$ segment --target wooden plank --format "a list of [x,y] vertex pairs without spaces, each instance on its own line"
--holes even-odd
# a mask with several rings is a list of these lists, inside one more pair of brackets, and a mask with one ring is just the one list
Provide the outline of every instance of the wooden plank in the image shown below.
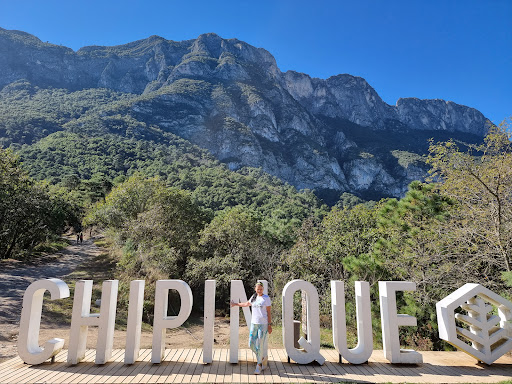
[[164,372],[169,363],[177,352],[177,349],[166,349],[164,356],[160,364],[152,364],[150,359],[148,363],[151,367],[147,374],[145,375],[144,382],[147,383],[156,383],[159,381],[160,377]]
[[187,362],[190,357],[195,351],[191,349],[184,349],[184,350],[179,359],[175,363],[175,365],[170,373],[167,377],[164,382],[169,383],[180,383],[183,378],[183,373],[185,369],[186,371]]
[[215,381],[217,383],[223,383],[224,381],[224,376],[226,368],[226,357],[229,353],[227,349],[223,348],[222,350],[221,348],[221,355],[220,353],[218,368],[217,373]]
[[442,379],[443,381],[452,376],[458,376],[463,373],[459,370],[455,370],[459,372],[451,371],[450,367],[445,367],[442,362],[440,363],[434,363],[429,359],[428,354],[423,353],[424,363],[422,366],[423,370],[428,376],[424,379],[436,380],[438,381]]
[[[124,350],[114,350],[110,362],[104,365],[95,365],[85,372],[87,374],[82,377],[76,379],[77,382],[79,383],[98,382],[98,376],[105,376],[114,367],[116,362],[121,362],[124,357]],[[49,378],[48,377],[48,381],[51,382]]]
[[212,351],[212,363],[204,364],[203,362],[203,369],[200,376],[199,377],[199,382],[201,383],[205,383],[209,382],[208,379],[215,361],[218,357],[220,352],[219,351],[219,350],[214,348]]
[[[74,380],[78,383],[86,383],[91,381],[96,378],[96,376],[98,373],[109,369],[110,364],[108,363],[104,365],[94,365],[90,366],[87,370],[83,371],[81,376],[79,376]],[[124,355],[122,350],[113,351],[112,360],[114,360],[120,356],[123,357]]]
[[65,383],[72,382],[73,379],[75,379],[88,369],[88,367],[92,365],[95,357],[95,350],[90,349],[86,351],[85,357],[83,361],[75,365],[69,365],[66,361],[65,366],[65,370],[63,371],[52,379],[53,383]]
[[249,371],[247,357],[247,349],[241,349],[243,350],[239,350],[239,363],[241,372],[240,373],[240,382],[245,382],[246,384],[249,380]]
[[290,363],[287,362],[288,360],[288,355],[286,354],[286,350],[282,350],[286,358],[286,362],[282,364],[286,367],[286,369],[289,373],[290,377],[292,378],[292,382],[299,382],[306,381],[302,379],[302,373],[298,365],[299,364],[294,363],[292,359]]
[[[15,362],[6,369],[4,375],[2,375],[2,380],[16,381],[17,379],[29,374],[29,372],[34,372],[31,369],[32,366],[24,363],[20,358],[14,358]],[[46,362],[38,366],[41,367],[50,364]]]
[[23,363],[23,362],[19,356],[15,356],[17,357],[12,358],[1,363],[0,364],[0,374],[4,372],[9,369],[12,365]]
[[[146,382],[142,379],[152,370],[153,372],[157,370],[156,363],[155,365],[151,363],[151,352],[145,356],[144,360],[135,362],[135,364],[139,364],[139,368],[132,372],[132,378],[128,381],[124,380],[123,383],[137,383]],[[165,351],[164,359],[167,354],[167,351]],[[151,376],[151,374],[147,377]]]
[[322,355],[326,360],[324,364],[320,366],[318,366],[316,370],[318,374],[322,375],[322,381],[325,382],[339,382],[338,374],[333,374],[331,367],[333,363],[329,361],[328,356],[328,354],[329,350],[321,350]]
[[101,373],[102,374],[98,376],[92,381],[88,381],[91,383],[102,383],[106,382],[109,377],[116,374],[124,365],[124,357],[125,355],[124,350],[118,350],[119,354],[113,361],[109,363]]
[[203,350],[199,348],[199,353],[194,359],[194,369],[190,374],[190,378],[185,382],[188,383],[197,383],[199,382],[199,378],[203,369],[204,365],[203,364]]
[[361,369],[365,371],[368,375],[372,375],[372,380],[378,382],[404,382],[404,376],[402,373],[403,370],[397,371],[397,375],[391,375],[389,371],[382,367],[382,363],[374,361],[370,358],[367,364],[362,364],[358,365]]
[[[203,363],[201,359],[198,365],[198,366],[202,367],[201,372],[200,370],[198,378],[196,382],[202,383],[206,383],[207,381],[208,375],[211,369],[213,362],[208,364]],[[213,349],[212,353],[212,357],[214,361],[215,360],[217,353],[217,349]]]
[[191,360],[188,368],[185,374],[184,381],[183,379],[182,383],[185,383],[198,382],[194,380],[196,380],[200,374],[200,371],[202,367],[202,362],[203,350],[201,349],[197,349],[192,360]]
[[282,358],[283,365],[287,373],[287,375],[289,379],[289,381],[294,383],[298,381],[297,376],[295,369],[296,368],[294,363],[288,363],[288,356],[286,352],[286,350],[282,349],[283,350],[279,350],[279,352]]
[[13,367],[10,372],[5,376],[8,376],[2,379],[7,382],[25,382],[34,381],[43,374],[51,367],[51,363],[46,362],[40,365],[34,366],[23,363],[17,365]]
[[356,374],[351,368],[350,364],[339,364],[339,355],[337,351],[333,349],[328,350],[323,350],[325,356],[327,360],[326,366],[332,373],[331,380],[335,382],[338,380],[365,380],[365,378]]
[[273,360],[275,364],[278,376],[279,376],[280,382],[288,383],[292,382],[291,381],[289,377],[283,364],[286,360],[286,358],[280,354],[281,349],[274,349],[272,351],[271,349]]
[[239,351],[239,360],[238,364],[233,364],[229,363],[229,352],[228,354],[227,365],[228,363],[231,367],[230,372],[231,370],[231,377],[229,381],[230,382],[237,383],[242,382],[242,369],[244,365],[246,362],[241,359],[242,354],[240,350]]
[[158,363],[158,367],[151,377],[147,378],[149,383],[160,383],[165,381],[169,374],[172,370],[176,363],[176,362],[184,351],[183,349],[168,349],[165,357],[159,365]]
[[307,366],[312,368],[319,379],[318,380],[322,382],[339,382],[338,374],[333,374],[331,367],[332,363],[328,360],[328,350],[321,350],[322,354],[326,360],[323,365],[313,365]]
[[176,378],[178,373],[182,367],[185,360],[190,351],[190,349],[182,349],[182,353],[179,356],[174,362],[170,363],[171,367],[170,371],[166,372],[165,375],[162,375],[161,382],[164,383],[173,383]]
[[274,360],[273,354],[273,350],[269,348],[268,353],[268,360],[267,367],[264,371],[265,381],[267,383],[281,382],[280,377],[279,377],[277,368],[276,363]]
[[369,366],[374,366],[378,370],[382,372],[386,376],[396,376],[399,380],[402,376],[404,379],[410,376],[414,376],[415,372],[410,372],[404,369],[404,366],[399,366],[391,364],[388,361],[384,356],[383,351],[374,351],[371,356],[369,362]]
[[229,361],[229,350],[225,349],[226,351],[225,356],[223,359],[224,368],[223,379],[222,383],[232,383],[233,381],[233,373],[235,369],[240,365],[238,364],[231,364]]
[[[94,353],[90,358],[90,359],[84,362],[79,363],[83,364],[85,369],[81,371],[75,375],[70,378],[70,383],[79,383],[79,382],[84,380],[85,379],[90,379],[95,377],[88,374],[99,366],[94,363],[96,353]],[[102,365],[99,367],[104,368],[105,366],[106,365]],[[108,367],[108,362],[107,365]]]
[[[32,381],[36,381],[38,376],[44,376],[45,372],[50,368],[51,364],[52,363],[46,362],[40,365],[31,366],[22,362],[12,367],[11,372],[2,378],[6,382],[28,382],[32,377]],[[92,354],[92,351],[88,352]]]
[[144,359],[151,355],[151,349],[146,349],[140,352],[138,361],[131,365],[121,364],[117,365],[117,368],[114,375],[109,377],[105,380],[105,383],[122,383],[124,380],[129,378],[130,374],[144,364]]
[[300,365],[300,369],[304,374],[304,378],[305,378],[309,381],[318,382],[322,382],[321,376],[318,373],[317,369],[318,367],[315,362],[313,362],[309,364]]
[[211,383],[215,383],[216,381],[217,374],[219,367],[219,363],[222,353],[223,349],[215,349],[214,352],[214,356],[213,361],[210,367],[207,380],[206,382]]
[[195,365],[194,361],[200,353],[200,349],[192,349],[185,360],[183,368],[180,370],[179,375],[181,376],[179,380],[175,380],[175,383],[183,383],[190,374],[189,372],[194,370],[196,363]]
[[[59,373],[62,372],[58,369],[62,369],[65,365],[67,353],[68,352],[64,351],[58,354],[55,358],[56,362],[52,364],[48,363],[44,365],[45,366],[40,369],[44,369],[47,373],[45,374],[40,373],[42,372],[38,372],[38,376],[42,376],[46,377],[49,375],[61,374]],[[6,377],[9,375],[1,373],[0,372],[0,377]],[[32,366],[31,370],[32,369],[37,370],[37,366]],[[15,361],[18,361],[16,358]],[[22,360],[20,359],[19,359],[20,362]]]
[[177,382],[181,383],[202,382],[217,382],[221,383],[238,382],[264,383],[275,382],[330,382],[349,381],[436,383],[498,382],[512,378],[512,358],[508,356],[503,357],[500,362],[491,366],[478,365],[463,353],[455,352],[424,352],[424,364],[418,366],[398,365],[389,364],[380,351],[375,351],[367,365],[339,364],[337,352],[333,350],[321,350],[326,359],[324,366],[288,364],[285,349],[269,349],[269,365],[262,375],[254,375],[255,355],[248,349],[240,349],[239,354],[239,364],[229,364],[229,349],[214,349],[214,363],[208,365],[202,364],[202,349],[167,350],[161,365],[154,365],[150,363],[151,349],[141,350],[141,356],[138,362],[132,366],[124,365],[124,350],[115,350],[110,362],[101,366],[94,364],[95,350],[88,350],[84,361],[72,367],[66,363],[67,351],[59,353],[54,364],[47,363],[36,366],[25,365],[18,356],[2,363],[0,373],[0,383],[13,382],[30,382],[75,383],[80,384],[113,382],[126,383],[136,383]]
[[362,381],[367,381],[367,378],[354,368],[354,365],[348,364],[339,364],[339,353],[335,350],[326,350],[325,355],[329,360],[333,364],[329,364],[329,368],[334,374],[337,378],[341,378],[345,380]]

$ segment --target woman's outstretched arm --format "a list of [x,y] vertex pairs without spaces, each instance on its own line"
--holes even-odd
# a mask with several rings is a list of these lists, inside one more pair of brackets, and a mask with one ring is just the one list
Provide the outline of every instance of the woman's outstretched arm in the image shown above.
[[249,301],[248,301],[244,303],[237,303],[233,301],[231,301],[230,304],[231,307],[236,306],[243,307],[247,307],[251,306],[251,302]]

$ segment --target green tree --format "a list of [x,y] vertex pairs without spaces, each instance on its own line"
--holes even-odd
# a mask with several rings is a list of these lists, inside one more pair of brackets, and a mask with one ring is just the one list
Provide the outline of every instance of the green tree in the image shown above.
[[512,148],[509,122],[505,121],[498,127],[492,128],[481,145],[470,146],[469,151],[461,152],[454,141],[431,145],[428,162],[432,167],[432,178],[439,181],[438,186],[439,193],[457,202],[456,208],[452,214],[456,224],[452,228],[452,236],[463,251],[474,256],[467,261],[465,266],[478,280],[487,282],[488,286],[500,286],[502,282],[496,276],[511,277],[512,272]]
[[246,283],[249,290],[257,279],[267,279],[271,290],[273,286],[274,277],[279,261],[280,246],[274,240],[263,233],[261,218],[253,211],[241,205],[221,211],[201,232],[199,243],[201,254],[200,258],[190,260],[187,273],[188,278],[194,286],[201,287],[206,279],[218,279],[218,297],[226,301],[229,296],[229,282],[233,279],[241,279]]
[[11,151],[0,148],[0,259],[30,257],[32,250],[38,245],[50,238],[58,237],[68,223],[74,224],[76,220],[76,213],[67,200],[57,193],[53,192],[47,184],[35,183],[21,167],[18,158]]

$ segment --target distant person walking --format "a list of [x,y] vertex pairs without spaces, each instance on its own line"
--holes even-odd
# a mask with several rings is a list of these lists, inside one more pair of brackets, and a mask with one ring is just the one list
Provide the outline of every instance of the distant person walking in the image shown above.
[[230,302],[231,307],[235,306],[244,307],[252,306],[252,314],[249,339],[249,346],[255,354],[257,358],[257,365],[254,373],[257,375],[261,373],[267,367],[268,359],[267,347],[268,345],[268,335],[272,333],[271,318],[271,301],[268,295],[263,294],[264,288],[262,283],[258,282],[255,286],[255,292],[248,302],[242,303]]
[[80,243],[83,243],[83,234],[81,231],[80,236]]
[[76,235],[76,243],[78,244],[80,240],[80,236],[78,232]]

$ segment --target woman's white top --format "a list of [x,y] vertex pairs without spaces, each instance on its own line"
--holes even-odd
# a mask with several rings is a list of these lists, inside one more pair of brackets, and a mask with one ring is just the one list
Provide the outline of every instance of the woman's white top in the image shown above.
[[254,324],[268,324],[268,320],[267,307],[271,307],[271,301],[268,295],[263,295],[261,296],[257,296],[254,302],[251,302],[252,310],[252,317],[251,322]]

